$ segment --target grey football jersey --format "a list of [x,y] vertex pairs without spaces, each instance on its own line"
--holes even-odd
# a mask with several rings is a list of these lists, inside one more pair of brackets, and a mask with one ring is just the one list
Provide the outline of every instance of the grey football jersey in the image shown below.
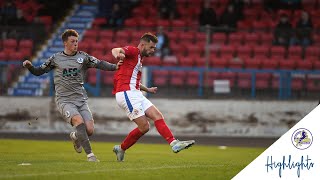
[[55,53],[49,58],[40,66],[45,72],[49,72],[50,70],[54,70],[54,79],[56,98],[57,103],[62,102],[70,102],[78,106],[79,106],[88,99],[87,94],[83,86],[84,82],[85,75],[88,68],[95,68],[100,61],[96,58],[87,54],[86,52],[79,51],[74,55],[68,55],[63,52]]

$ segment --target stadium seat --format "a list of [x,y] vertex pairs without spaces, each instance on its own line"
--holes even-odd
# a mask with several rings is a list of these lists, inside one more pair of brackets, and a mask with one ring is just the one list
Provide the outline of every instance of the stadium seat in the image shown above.
[[244,62],[244,67],[247,69],[259,69],[261,65],[261,60],[258,58],[248,58],[250,59],[245,59]]
[[167,70],[155,70],[151,73],[153,74],[153,81],[154,85],[159,86],[163,86],[167,85],[167,84],[169,73]]
[[302,57],[302,50],[303,50],[301,46],[290,46],[288,49],[288,58],[293,57]]
[[195,87],[199,85],[199,72],[197,71],[188,71],[187,74],[186,85],[190,86]]
[[230,86],[230,87],[234,87],[236,78],[236,73],[232,72],[221,72],[220,75],[219,79],[224,80],[229,80]]
[[131,40],[131,30],[120,30],[122,31],[118,31],[115,33],[115,37],[116,41],[123,40],[127,41],[125,42],[130,42]]
[[229,59],[227,58],[222,57],[220,58],[211,58],[211,63],[210,63],[212,68],[226,68],[228,67]]
[[255,46],[254,48],[253,46],[253,51],[254,57],[268,57],[270,52],[270,51],[269,47],[265,46]]
[[284,58],[286,53],[286,49],[282,46],[272,46],[270,49],[270,56],[273,57],[277,57]]
[[252,79],[251,75],[252,77],[251,73],[237,73],[237,84],[238,88],[243,89],[250,89],[251,87],[251,79]]
[[244,65],[244,60],[237,58],[231,58],[230,60],[229,58],[229,62],[228,65],[229,63],[229,68],[235,68],[242,69]]
[[8,53],[7,55],[4,51],[0,51],[0,61],[7,61],[8,59]]
[[277,59],[270,59],[264,58],[266,59],[261,59],[261,69],[269,69],[273,70],[278,68],[279,62],[279,60]]
[[238,49],[236,50],[237,54],[237,57],[252,57],[252,47],[248,45],[243,45],[245,46],[239,46],[235,49]]
[[185,56],[182,56],[178,57],[178,58],[180,66],[191,67],[195,65],[195,61],[193,57],[191,56],[192,57],[188,56],[184,57]]
[[234,45],[238,46],[242,44],[243,44],[243,35],[244,37],[243,33],[237,32],[235,33],[229,34],[229,38],[228,43]]
[[220,57],[222,57],[226,55],[230,55],[234,56],[236,51],[236,46],[235,46],[231,44],[229,45],[222,45],[219,50]]
[[113,83],[114,73],[116,72],[112,71],[101,71],[101,75],[103,84],[108,85],[113,85]]
[[113,31],[109,30],[100,30],[99,36],[100,38],[104,38],[113,39],[114,34]]
[[319,58],[320,52],[320,48],[316,46],[308,46],[307,48],[306,46],[305,53],[305,58],[312,57],[314,57]]
[[220,75],[220,73],[216,72],[208,72],[207,76],[203,76],[208,78],[205,79],[205,85],[209,87],[213,87],[213,81],[217,79],[219,79]]
[[303,60],[305,61],[300,60],[302,61],[296,61],[297,65],[297,69],[300,70],[312,70],[313,66],[312,61],[308,60]]
[[195,36],[195,32],[194,32],[190,31],[192,32],[187,32],[180,34],[180,43],[185,43],[189,42],[194,43]]
[[29,39],[22,39],[21,41],[20,39],[19,45],[19,49],[24,48],[28,48],[33,49],[33,40]]
[[15,39],[7,39],[3,40],[3,48],[6,49],[16,49],[18,44],[17,40]]
[[260,38],[258,33],[248,33],[244,35],[244,44],[251,46],[257,46],[260,42]]
[[165,56],[162,61],[162,65],[165,66],[177,66],[178,64],[178,60],[176,56],[175,55],[171,55],[169,56]]
[[297,61],[293,60],[280,59],[279,62],[279,69],[292,70],[294,70],[296,67],[296,62]]
[[86,30],[84,34],[84,39],[88,39],[87,38],[96,40],[98,36],[99,31],[94,29],[88,29],[90,30]]
[[319,75],[309,75],[307,76],[306,89],[308,91],[316,91],[316,92],[320,91],[320,79]]
[[173,86],[177,86],[182,87],[184,84],[185,79],[184,79],[186,76],[186,72],[182,71],[171,71],[170,74],[170,84]]
[[162,65],[162,61],[161,61],[160,57],[156,56],[151,56],[153,57],[148,57],[144,59],[143,64],[143,65],[148,66],[148,65],[153,66],[160,66]]
[[273,34],[269,33],[261,33],[260,36],[260,42],[262,46],[271,46],[273,43]]
[[130,19],[126,19],[124,22],[124,26],[131,28],[136,28],[140,27],[140,18],[128,18]]
[[225,33],[215,33],[213,34],[211,40],[212,38],[212,43],[215,44],[225,44],[227,40],[227,37]]

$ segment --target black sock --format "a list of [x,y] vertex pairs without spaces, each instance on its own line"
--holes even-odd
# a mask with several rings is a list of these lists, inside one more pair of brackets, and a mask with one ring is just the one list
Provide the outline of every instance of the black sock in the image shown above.
[[87,153],[85,154],[89,154],[93,152],[92,151],[89,139],[86,131],[86,127],[84,123],[77,125],[76,127],[76,131],[77,129],[76,135],[85,152]]

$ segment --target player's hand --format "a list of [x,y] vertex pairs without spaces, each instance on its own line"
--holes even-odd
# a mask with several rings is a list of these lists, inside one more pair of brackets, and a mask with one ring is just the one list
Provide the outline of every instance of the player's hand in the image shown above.
[[28,60],[25,60],[23,63],[23,67],[29,68],[32,67],[32,63]]
[[119,53],[116,58],[118,60],[123,60],[125,58],[125,54],[124,54],[120,52]]
[[118,61],[118,63],[116,65],[116,70],[118,70],[123,63],[123,60],[122,60]]
[[157,87],[150,87],[149,89],[148,87],[148,92],[151,93],[156,93],[157,91]]

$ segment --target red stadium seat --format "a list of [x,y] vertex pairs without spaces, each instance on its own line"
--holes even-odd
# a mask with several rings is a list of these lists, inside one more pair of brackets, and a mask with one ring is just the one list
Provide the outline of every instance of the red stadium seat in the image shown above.
[[234,87],[236,78],[236,73],[232,72],[223,72],[219,74],[221,75],[220,76],[219,79],[224,80],[229,80],[230,86],[230,87]]
[[260,38],[259,34],[255,33],[247,33],[246,35],[245,33],[244,40],[244,44],[254,46],[258,45],[260,42]]
[[194,87],[199,85],[199,72],[197,71],[188,71],[187,74],[186,85],[191,86],[193,86]]
[[250,69],[259,69],[261,65],[261,60],[257,58],[249,58],[251,59],[246,59],[244,63],[245,68]]
[[243,45],[245,46],[238,46],[237,49],[237,57],[252,57],[252,47],[247,45]]
[[102,79],[103,84],[108,85],[113,85],[113,81],[114,73],[116,72],[112,71],[101,71]]
[[7,39],[3,40],[3,48],[6,49],[16,49],[18,44],[17,40],[15,39]]
[[252,80],[251,75],[252,77],[251,73],[238,73],[237,76],[237,84],[238,88],[243,89],[250,89],[251,87],[251,78]]
[[130,42],[131,40],[131,31],[127,30],[120,30],[122,31],[117,31],[115,35],[115,37],[116,41],[123,40],[127,41],[125,42]]
[[255,46],[254,48],[253,46],[253,51],[254,57],[268,57],[270,52],[270,51],[269,47],[263,46]]
[[320,52],[320,48],[316,46],[310,46],[306,48],[305,51],[305,57],[315,57],[319,58]]
[[240,69],[243,68],[244,64],[244,61],[240,59],[236,58],[231,58],[233,59],[229,59],[229,63],[227,64],[229,64],[229,68],[236,68]]
[[296,67],[296,62],[297,61],[293,60],[280,59],[279,62],[279,69],[294,70]]
[[226,68],[228,67],[229,59],[227,58],[215,58],[211,59],[211,67],[216,68]]
[[186,32],[181,34],[180,35],[180,43],[193,42],[194,42],[195,36],[195,32]]
[[270,56],[273,57],[278,57],[283,58],[285,57],[286,49],[282,46],[272,46],[270,49]]
[[184,57],[182,56],[178,58],[179,60],[180,67],[181,66],[185,66],[190,67],[194,66],[195,62],[193,57],[188,56]]
[[21,41],[20,39],[19,45],[19,49],[24,48],[28,48],[32,49],[33,47],[33,40],[29,39],[22,39]]
[[162,61],[161,61],[160,57],[156,56],[151,56],[153,57],[147,57],[143,62],[143,64],[147,66],[147,65],[154,66],[160,66],[162,65]]
[[234,56],[236,51],[236,46],[232,45],[222,45],[220,48],[219,53],[220,51],[220,56],[229,55],[230,55]]
[[212,43],[215,44],[225,44],[227,39],[227,37],[225,33],[215,33],[213,34],[211,40],[212,38]]
[[277,69],[279,64],[279,60],[277,59],[262,59],[261,64],[261,68],[264,69]]
[[184,79],[186,76],[186,72],[182,71],[171,71],[170,74],[170,84],[174,86],[180,86],[180,87],[184,85],[184,83],[185,79]]
[[312,70],[313,64],[312,65],[312,61],[308,60],[302,61],[303,60],[299,61],[295,61],[297,62],[297,69],[300,70]]
[[236,33],[229,34],[229,44],[235,45],[239,45],[243,44],[243,37],[244,37],[243,33],[236,32]]
[[99,37],[102,38],[106,38],[113,39],[114,34],[113,31],[109,30],[101,30],[99,34]]
[[303,51],[302,47],[298,46],[290,46],[288,49],[288,58],[296,56],[297,57],[302,57],[302,49]]

